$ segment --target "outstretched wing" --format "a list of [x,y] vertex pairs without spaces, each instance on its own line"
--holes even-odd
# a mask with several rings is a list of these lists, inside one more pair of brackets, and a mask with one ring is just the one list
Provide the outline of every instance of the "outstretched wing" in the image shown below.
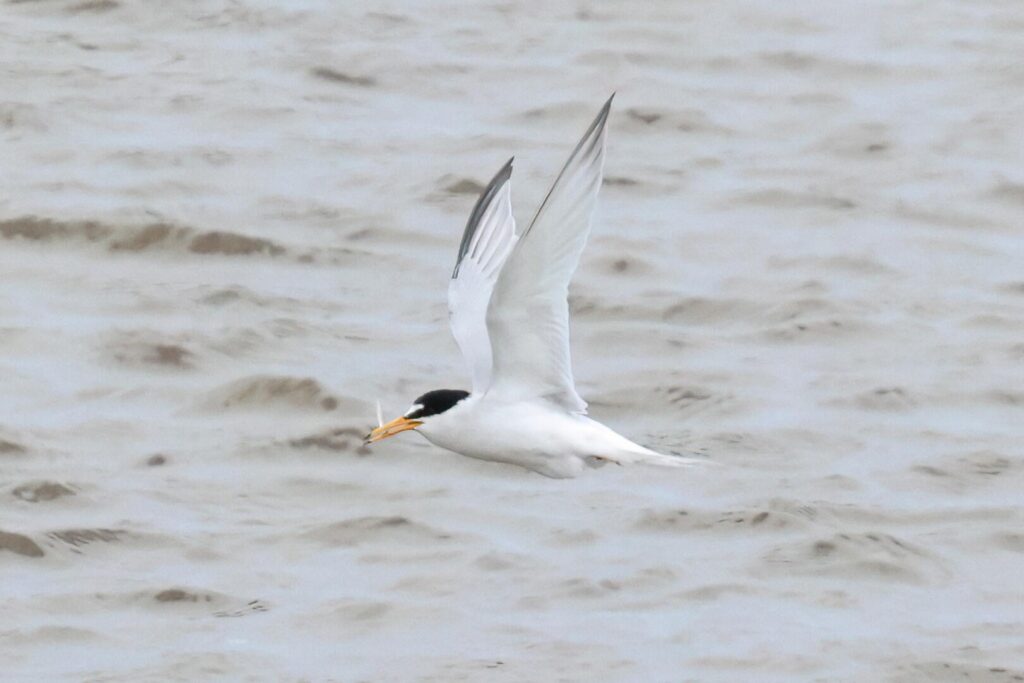
[[572,412],[585,413],[587,404],[576,393],[572,374],[569,341],[568,287],[589,234],[591,217],[602,181],[606,128],[611,102],[610,97],[569,158],[530,225],[520,238],[499,277],[487,313],[487,323],[493,355],[493,371],[489,393],[511,398],[546,398]]
[[510,185],[513,159],[510,159],[491,181],[479,198],[465,228],[448,292],[449,315],[452,332],[471,373],[473,393],[485,393],[490,383],[492,360],[491,347],[486,320],[487,311],[494,286],[503,265],[518,239],[511,210]]

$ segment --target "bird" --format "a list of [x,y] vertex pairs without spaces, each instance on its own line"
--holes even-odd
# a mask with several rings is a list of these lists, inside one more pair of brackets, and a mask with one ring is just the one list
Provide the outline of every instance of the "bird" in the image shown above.
[[440,389],[421,394],[404,414],[383,424],[378,403],[378,425],[364,439],[368,445],[414,429],[436,446],[476,459],[516,465],[551,478],[574,478],[589,468],[640,463],[672,467],[692,466],[702,460],[658,453],[636,443],[587,416],[587,405],[575,389],[570,357],[568,289],[590,231],[591,218],[602,182],[608,122],[614,92],[579,141],[526,229],[518,228],[511,209],[511,184],[514,156],[501,168],[481,193],[464,229],[448,289],[449,325],[471,375],[471,390]]

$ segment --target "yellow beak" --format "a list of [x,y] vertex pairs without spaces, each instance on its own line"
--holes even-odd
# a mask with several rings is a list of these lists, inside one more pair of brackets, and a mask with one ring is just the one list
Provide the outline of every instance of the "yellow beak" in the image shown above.
[[372,430],[365,438],[364,443],[371,443],[391,437],[405,431],[414,429],[422,424],[422,421],[413,420],[401,416]]

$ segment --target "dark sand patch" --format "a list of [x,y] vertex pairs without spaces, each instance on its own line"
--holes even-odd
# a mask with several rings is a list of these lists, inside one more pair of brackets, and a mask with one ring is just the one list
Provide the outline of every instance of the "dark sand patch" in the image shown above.
[[109,247],[111,251],[121,251],[140,252],[173,237],[185,238],[189,233],[188,229],[164,223],[156,223],[138,228],[121,237],[112,241]]
[[816,273],[841,271],[856,275],[890,275],[896,273],[893,269],[871,256],[848,254],[836,254],[828,256],[803,256],[799,257],[777,256],[770,256],[767,261],[769,267],[783,269],[798,269],[812,271]]
[[150,456],[146,459],[145,464],[150,467],[157,467],[162,466],[168,463],[169,459],[166,455],[159,453]]
[[76,495],[74,490],[63,484],[51,481],[42,481],[40,482],[32,482],[20,485],[12,490],[12,495],[22,500],[34,503],[50,501],[63,497]]
[[948,577],[939,560],[923,549],[889,534],[878,532],[858,533],[839,533],[826,537],[792,543],[776,547],[764,557],[764,565],[773,569],[798,574],[833,576],[845,579],[923,584],[935,579]]
[[93,221],[60,221],[32,216],[0,220],[0,237],[43,243],[82,241],[90,243],[105,242],[110,251],[141,253],[160,247],[177,249],[200,255],[245,256],[255,254],[279,256],[288,252],[283,246],[268,240],[225,231],[198,231],[193,228],[161,222],[139,226],[116,226]]
[[0,106],[0,128],[7,130],[23,130],[37,132],[44,132],[48,129],[38,108],[30,104],[11,102],[2,102]]
[[372,451],[362,443],[367,430],[351,427],[343,427],[293,439],[288,442],[290,446],[300,449],[317,449],[338,452],[353,450],[358,455],[369,455]]
[[348,547],[370,542],[379,542],[383,541],[424,544],[451,539],[451,535],[413,521],[403,516],[365,516],[321,525],[303,534],[305,538],[330,546]]
[[40,546],[33,540],[29,537],[24,535],[0,530],[0,551],[8,551],[23,556],[36,558],[44,556],[44,552]]
[[443,187],[444,191],[453,194],[479,195],[485,189],[484,185],[472,179],[463,178],[458,180],[449,182]]
[[894,675],[887,679],[888,683],[1018,683],[1024,682],[1024,669],[1013,666],[996,666],[946,661],[933,661],[920,663],[900,665]]
[[7,239],[20,239],[37,242],[46,242],[76,238],[82,238],[91,242],[109,237],[113,232],[112,228],[94,221],[64,222],[30,216],[26,216],[0,221],[0,235]]
[[24,446],[18,443],[0,438],[0,455],[16,455],[25,453],[27,450]]
[[97,542],[108,543],[119,542],[128,532],[117,529],[105,529],[101,528],[89,529],[67,529],[50,532],[47,536],[76,548]]
[[766,341],[781,343],[807,343],[818,344],[849,337],[863,333],[867,329],[862,321],[854,319],[825,318],[827,319],[810,320],[777,326],[761,332],[757,336]]
[[1024,553],[1024,533],[1018,532],[1000,532],[993,535],[993,539],[998,547],[1007,550],[1018,553]]
[[799,192],[783,189],[767,189],[758,191],[748,192],[729,200],[733,202],[739,202],[754,206],[784,209],[812,209],[849,210],[856,207],[857,203],[851,199],[831,194],[812,191]]
[[215,598],[212,594],[191,592],[180,588],[171,588],[160,591],[153,596],[154,600],[159,603],[209,603],[213,602]]
[[119,8],[121,4],[115,0],[88,0],[68,7],[67,11],[71,13],[82,13],[86,12],[95,13],[103,13]]
[[855,406],[868,410],[886,412],[904,412],[912,409],[918,404],[907,389],[899,387],[881,387],[856,395],[852,402]]
[[237,380],[212,391],[204,403],[206,407],[227,409],[250,410],[271,407],[286,407],[302,410],[312,410],[333,411],[339,406],[339,399],[331,394],[315,379],[297,377],[260,375]]
[[1006,485],[1011,485],[1013,472],[1019,473],[1024,467],[1024,460],[1000,452],[989,450],[980,450],[966,453],[955,453],[929,459],[912,465],[908,470],[911,476],[906,480],[918,487],[925,484],[938,489],[955,493],[964,493],[970,490],[979,490],[1001,482]]
[[1024,205],[1024,184],[1006,182],[1002,182],[993,187],[989,193],[991,197],[999,200],[1018,205]]
[[176,369],[188,369],[193,368],[195,355],[182,345],[170,343],[129,342],[114,345],[111,351],[112,358],[119,363],[131,367],[141,367],[158,366]]
[[680,532],[707,531],[719,532],[733,530],[741,530],[745,533],[807,528],[811,525],[808,520],[783,510],[754,508],[743,510],[712,511],[691,509],[665,510],[645,510],[633,525],[637,530]]
[[649,125],[654,123],[663,118],[663,114],[650,110],[646,110],[635,108],[631,108],[626,110],[625,114],[630,118]]
[[704,111],[693,108],[688,108],[676,110],[658,110],[651,108],[630,108],[625,111],[626,117],[626,122],[635,128],[670,131],[679,131],[684,133],[707,134],[731,134],[733,130],[715,121]]
[[328,67],[315,67],[309,70],[311,75],[319,79],[334,83],[364,87],[372,87],[378,84],[376,79],[368,76],[354,75],[350,74]]
[[231,610],[222,610],[214,612],[214,616],[224,618],[236,618],[269,611],[268,605],[259,599],[250,601],[243,606],[239,608]]
[[200,254],[240,255],[247,255],[257,253],[264,253],[275,256],[285,253],[284,248],[268,240],[250,237],[234,233],[216,231],[196,235],[189,244],[189,252]]
[[764,306],[752,300],[721,298],[687,297],[669,306],[662,311],[662,319],[668,322],[691,324],[695,325],[744,324],[764,315]]
[[639,181],[629,177],[621,176],[605,176],[602,181],[604,186],[621,187],[629,187],[639,185]]

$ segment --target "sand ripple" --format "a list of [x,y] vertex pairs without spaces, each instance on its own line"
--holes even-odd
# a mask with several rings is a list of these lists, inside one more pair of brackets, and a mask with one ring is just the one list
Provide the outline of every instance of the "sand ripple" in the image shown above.
[[[1024,99],[1024,4],[1018,2],[758,3],[387,3],[325,2],[43,0],[1,2],[0,178],[0,679],[16,681],[596,681],[1022,682],[1024,514],[1024,258],[1020,104]],[[447,329],[444,297],[459,236],[478,193],[508,156],[517,155],[512,201],[524,229],[575,139],[608,93],[616,91],[600,206],[570,294],[574,375],[593,416],[652,448],[706,457],[718,466],[677,471],[605,467],[568,482],[443,453],[411,433],[365,448],[377,398],[390,418],[430,388],[466,388],[468,379]]]

